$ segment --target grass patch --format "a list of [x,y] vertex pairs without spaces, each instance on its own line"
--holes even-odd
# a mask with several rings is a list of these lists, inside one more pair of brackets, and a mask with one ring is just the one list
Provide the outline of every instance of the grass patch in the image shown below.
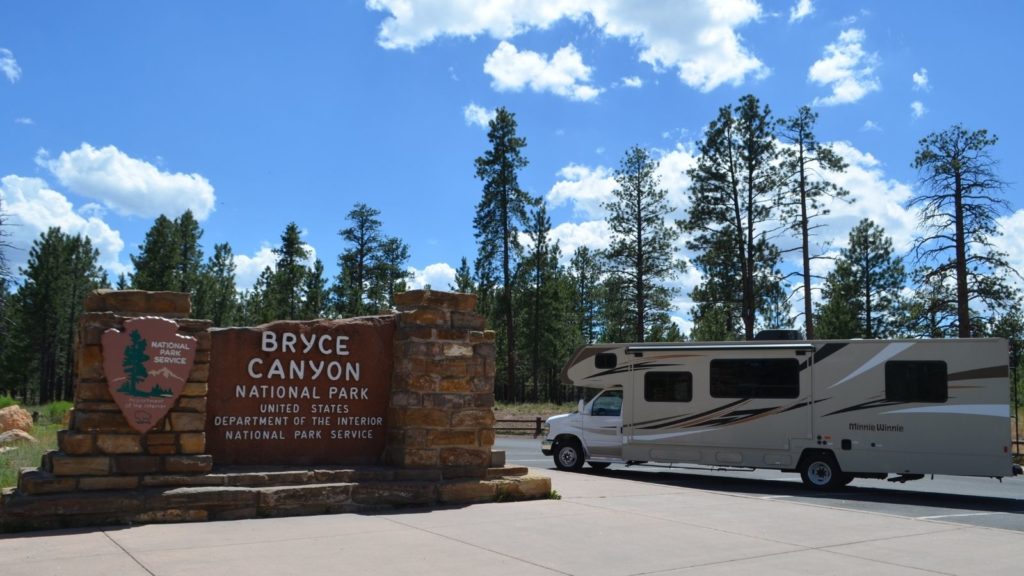
[[18,474],[21,468],[30,467],[38,467],[41,463],[42,457],[46,452],[57,449],[57,432],[61,429],[64,415],[71,406],[71,402],[56,402],[41,407],[35,406],[24,407],[30,412],[38,412],[40,416],[30,433],[39,441],[35,443],[19,443],[12,445],[15,449],[0,453],[0,489],[17,485]]
[[495,412],[515,418],[524,417],[534,417],[539,416],[545,419],[549,416],[571,412],[576,409],[576,403],[574,402],[560,404],[550,403],[524,403],[516,404],[499,402],[495,404]]

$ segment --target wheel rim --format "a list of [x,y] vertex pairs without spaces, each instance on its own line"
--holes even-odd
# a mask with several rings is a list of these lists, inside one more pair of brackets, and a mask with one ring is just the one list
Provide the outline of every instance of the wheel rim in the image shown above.
[[808,469],[808,475],[810,482],[817,486],[826,486],[832,481],[833,471],[830,465],[824,462],[819,461],[811,464]]
[[567,468],[572,468],[577,464],[579,457],[577,452],[573,446],[565,446],[560,449],[558,455],[560,464]]

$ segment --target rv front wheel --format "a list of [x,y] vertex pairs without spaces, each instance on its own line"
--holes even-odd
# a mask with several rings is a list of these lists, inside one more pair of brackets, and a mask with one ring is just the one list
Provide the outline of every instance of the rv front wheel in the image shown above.
[[815,490],[826,490],[838,488],[847,484],[844,480],[847,476],[840,469],[833,455],[829,453],[807,454],[801,462],[800,470],[803,483],[808,487]]
[[556,445],[554,453],[554,461],[558,470],[576,471],[580,470],[584,463],[584,458],[582,446],[576,439],[561,441]]

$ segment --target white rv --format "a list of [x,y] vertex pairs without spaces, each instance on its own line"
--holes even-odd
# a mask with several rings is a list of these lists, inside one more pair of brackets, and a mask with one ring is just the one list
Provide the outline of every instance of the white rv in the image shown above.
[[800,473],[806,486],[824,490],[845,485],[857,477],[909,480],[932,474],[1002,477],[1021,473],[1011,457],[1008,343],[1001,339],[936,340],[755,341],[723,343],[616,344],[584,346],[575,353],[563,372],[563,381],[597,393],[575,413],[551,417],[542,449],[561,470],[577,470],[586,462],[598,470],[612,463],[685,463],[715,466],[776,469]]

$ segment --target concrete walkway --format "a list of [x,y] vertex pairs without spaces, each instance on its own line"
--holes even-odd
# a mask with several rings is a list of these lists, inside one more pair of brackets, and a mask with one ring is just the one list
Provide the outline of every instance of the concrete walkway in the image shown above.
[[562,500],[474,505],[455,509],[411,510],[370,516],[353,514],[39,533],[2,537],[0,551],[4,576],[87,575],[320,575],[544,575],[567,574],[586,576],[656,574],[660,575],[705,574],[875,574],[1019,574],[1024,563],[1024,534],[1012,532],[823,507],[789,501],[707,491],[584,474],[571,474],[545,470]]

